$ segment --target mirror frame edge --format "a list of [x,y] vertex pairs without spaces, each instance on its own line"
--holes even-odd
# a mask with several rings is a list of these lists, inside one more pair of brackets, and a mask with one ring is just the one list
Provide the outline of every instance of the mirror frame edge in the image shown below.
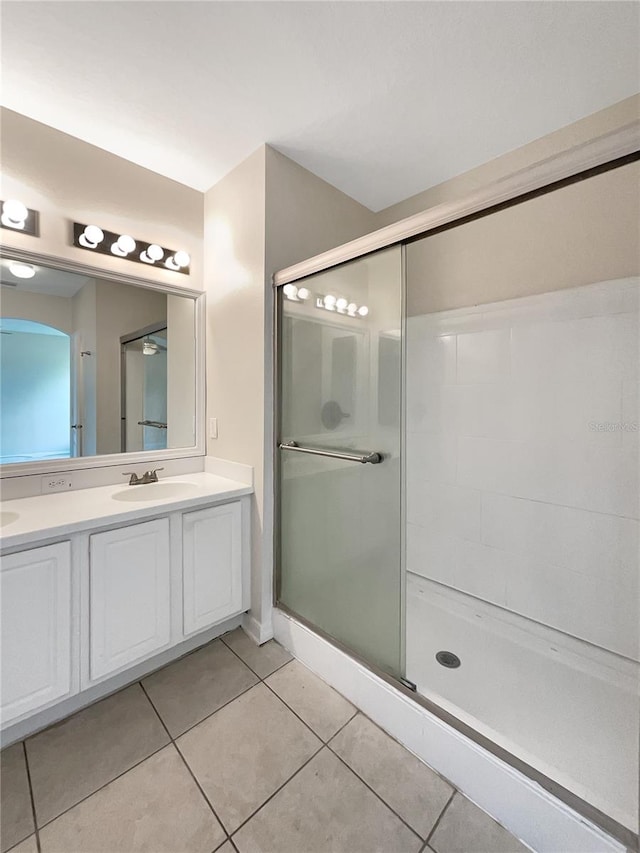
[[66,272],[100,278],[189,298],[194,301],[195,383],[195,444],[187,447],[157,450],[55,459],[6,465],[0,465],[0,481],[23,476],[44,475],[84,469],[116,466],[126,464],[134,465],[147,462],[206,456],[205,422],[206,400],[206,294],[203,290],[161,283],[125,273],[113,273],[102,268],[51,255],[43,254],[17,248],[0,243],[0,257],[45,266],[50,266]]

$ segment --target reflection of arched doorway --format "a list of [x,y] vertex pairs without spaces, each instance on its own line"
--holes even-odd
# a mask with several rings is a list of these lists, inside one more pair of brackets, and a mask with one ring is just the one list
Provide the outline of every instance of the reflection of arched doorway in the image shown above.
[[23,462],[39,459],[70,457],[70,336],[56,328],[30,320],[3,317],[0,321],[0,410],[2,414],[0,425],[0,463]]

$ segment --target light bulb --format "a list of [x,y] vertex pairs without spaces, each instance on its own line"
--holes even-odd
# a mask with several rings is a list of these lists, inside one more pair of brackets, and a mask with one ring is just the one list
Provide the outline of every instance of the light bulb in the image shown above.
[[298,294],[297,292],[298,299],[303,300],[301,301],[307,300],[310,296],[310,292],[307,288],[303,287],[298,289]]
[[364,317],[368,315],[369,311],[368,307],[364,305],[359,308],[357,312],[359,316]]
[[171,256],[169,256],[165,262],[165,266],[169,269],[176,271],[188,266],[190,262],[190,255],[186,252],[181,250],[176,252]]
[[140,254],[140,259],[146,263],[152,264],[163,259],[164,255],[164,250],[158,244],[150,244],[145,251]]
[[118,237],[117,241],[111,247],[112,253],[124,258],[130,253],[135,250],[136,246],[135,240],[130,236],[125,234]]
[[295,285],[291,284],[286,284],[283,288],[283,292],[286,298],[293,300],[297,300],[298,289]]
[[349,303],[347,307],[347,313],[351,316],[355,316],[357,311],[357,307],[356,303]]
[[337,301],[335,296],[329,294],[324,297],[324,305],[326,309],[331,311],[335,310],[336,303]]
[[104,232],[97,225],[89,225],[85,227],[84,231],[80,236],[78,241],[84,248],[94,249],[104,238]]
[[188,266],[190,262],[190,255],[185,251],[181,250],[176,252],[174,256],[174,262],[179,268],[183,268]]
[[17,262],[13,262],[9,264],[9,269],[12,275],[21,279],[32,279],[35,275],[35,267],[31,265]]
[[29,214],[27,207],[21,202],[14,199],[3,202],[2,209],[1,220],[2,224],[8,227],[21,230],[25,228],[25,223]]
[[152,244],[147,248],[146,252],[149,258],[151,258],[154,262],[161,260],[164,256],[164,252],[162,248],[157,244]]
[[344,298],[338,298],[336,302],[336,309],[340,312],[344,312],[348,305],[348,300]]

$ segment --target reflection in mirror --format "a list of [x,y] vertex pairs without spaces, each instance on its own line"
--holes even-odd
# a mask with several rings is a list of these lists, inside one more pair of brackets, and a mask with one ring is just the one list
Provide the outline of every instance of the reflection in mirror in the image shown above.
[[0,260],[2,299],[0,305],[0,404],[3,416],[0,431],[0,464],[193,446],[195,442],[195,301],[190,297],[170,294],[147,288],[5,259]]

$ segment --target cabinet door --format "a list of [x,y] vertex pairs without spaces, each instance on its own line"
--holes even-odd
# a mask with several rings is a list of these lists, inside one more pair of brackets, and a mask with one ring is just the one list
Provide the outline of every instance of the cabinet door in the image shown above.
[[64,542],[3,557],[0,574],[1,616],[1,707],[3,724],[71,693],[71,583],[70,542]]
[[90,680],[94,681],[151,655],[170,644],[170,589],[169,522],[164,518],[90,536]]
[[241,511],[240,501],[183,514],[183,626],[185,635],[193,634],[242,611]]

